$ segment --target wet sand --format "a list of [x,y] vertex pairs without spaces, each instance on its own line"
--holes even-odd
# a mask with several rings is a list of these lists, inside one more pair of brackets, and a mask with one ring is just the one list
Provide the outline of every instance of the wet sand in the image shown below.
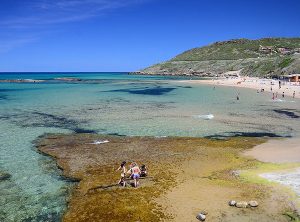
[[268,142],[256,146],[252,149],[245,152],[244,154],[247,156],[255,157],[254,158],[264,162],[281,163],[293,163],[299,162],[300,164],[300,139],[298,138],[290,138],[286,139],[271,139],[267,141]]
[[[224,140],[219,140],[200,138],[186,138],[172,137],[162,138],[140,137],[120,137],[89,134],[77,134],[75,135],[49,135],[36,142],[39,151],[56,159],[58,167],[62,169],[65,177],[77,180],[69,199],[68,208],[63,217],[63,221],[184,221],[197,221],[195,217],[199,211],[204,210],[208,212],[207,221],[237,222],[242,221],[288,221],[287,217],[283,216],[284,212],[293,210],[293,206],[288,195],[275,187],[270,185],[242,181],[237,175],[233,174],[234,170],[249,170],[257,167],[258,161],[252,158],[242,157],[240,153],[257,145],[266,142],[266,139],[252,138],[232,138]],[[146,164],[149,169],[149,177],[141,180],[141,186],[137,188],[129,186],[125,188],[115,185],[119,178],[119,173],[115,171],[122,160],[135,161],[139,164]],[[253,209],[249,208],[243,209],[228,206],[228,201],[232,199],[239,201],[257,200],[260,204],[258,208]],[[91,143],[96,140],[109,140],[109,143],[95,145]]]

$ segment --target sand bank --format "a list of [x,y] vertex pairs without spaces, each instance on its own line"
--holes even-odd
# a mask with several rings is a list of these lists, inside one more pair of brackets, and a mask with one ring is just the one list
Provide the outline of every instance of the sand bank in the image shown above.
[[[263,162],[274,163],[279,164],[300,163],[300,138],[289,138],[287,139],[271,139],[264,143],[260,144],[249,150],[243,153],[246,156],[250,156]],[[260,173],[259,175],[264,178],[270,181],[279,183],[289,188],[295,192],[295,198],[294,205],[295,203],[295,208],[300,215],[300,201],[299,197],[300,193],[300,165],[298,165],[297,168],[288,169],[284,170],[276,170],[272,172],[268,172]]]
[[209,80],[181,80],[179,81],[184,83],[199,84],[205,84],[219,86],[229,86],[234,87],[249,88],[261,91],[261,89],[264,89],[264,91],[278,93],[278,97],[281,98],[283,91],[286,96],[291,96],[292,98],[294,91],[295,93],[295,98],[300,98],[300,84],[298,83],[286,82],[281,81],[281,88],[279,88],[279,81],[277,80],[265,79],[261,79],[253,77],[241,77],[239,78],[220,78]]
[[[163,138],[141,137],[118,137],[89,134],[78,134],[74,135],[49,135],[38,142],[38,150],[55,158],[59,167],[63,169],[64,176],[75,179],[79,181],[70,196],[67,213],[63,216],[63,221],[172,221],[197,221],[195,217],[199,211],[204,210],[208,212],[207,221],[237,222],[242,221],[276,221],[283,222],[289,219],[281,214],[293,208],[287,195],[272,186],[243,181],[232,171],[256,168],[258,161],[240,156],[240,153],[266,141],[265,139],[253,138],[232,138],[224,140],[217,140],[201,138],[185,138],[171,137]],[[122,160],[135,161],[140,164],[147,164],[149,171],[149,177],[141,181],[141,186],[136,189],[129,186],[125,188],[116,186],[120,174],[115,171]],[[260,204],[258,208],[252,209],[240,209],[228,206],[227,202],[232,199],[243,201],[257,200]],[[107,140],[110,142],[103,144],[91,144],[96,140]]]
[[259,160],[264,162],[281,163],[286,163],[299,162],[300,164],[300,138],[290,138],[286,139],[271,139],[269,140],[265,143],[255,146],[254,148],[250,150],[245,152],[244,154],[248,156],[251,156]]

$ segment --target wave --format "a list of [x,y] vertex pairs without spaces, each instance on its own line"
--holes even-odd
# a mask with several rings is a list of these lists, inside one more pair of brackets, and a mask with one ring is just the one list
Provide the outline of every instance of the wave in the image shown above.
[[293,189],[297,194],[300,198],[300,168],[298,168],[294,171],[288,172],[268,173],[260,174],[260,176],[270,181],[273,181],[289,187]]
[[96,140],[91,143],[88,144],[100,145],[99,144],[109,143],[109,141],[107,140]]
[[198,118],[206,120],[210,120],[214,118],[214,115],[212,114],[209,114],[205,115],[197,115],[193,117]]

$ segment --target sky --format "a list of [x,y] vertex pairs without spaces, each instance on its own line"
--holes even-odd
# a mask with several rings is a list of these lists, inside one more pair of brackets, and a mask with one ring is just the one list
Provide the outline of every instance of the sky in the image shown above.
[[300,0],[0,0],[0,72],[82,72],[135,71],[160,62],[168,60],[178,54],[195,47],[199,47],[218,41],[239,38],[256,39],[266,37],[300,37]]

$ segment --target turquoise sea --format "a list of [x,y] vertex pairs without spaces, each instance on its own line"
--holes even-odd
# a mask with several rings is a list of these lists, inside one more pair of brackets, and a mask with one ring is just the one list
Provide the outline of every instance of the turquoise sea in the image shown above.
[[[179,136],[206,137],[215,137],[222,138],[232,136],[265,136],[296,137],[300,135],[300,100],[286,97],[273,101],[269,93],[257,93],[253,90],[247,89],[237,89],[229,87],[218,87],[181,83],[179,78],[129,75],[125,73],[0,73],[0,79],[31,79],[48,80],[40,83],[0,83],[0,171],[6,172],[12,175],[11,179],[0,182],[0,221],[59,221],[66,206],[66,199],[71,182],[61,177],[53,160],[36,152],[34,141],[40,136],[46,133],[76,133],[85,132],[116,135]],[[83,80],[74,82],[66,81],[56,81],[52,79],[61,77],[78,78]],[[240,96],[240,100],[236,100],[237,92]]]

